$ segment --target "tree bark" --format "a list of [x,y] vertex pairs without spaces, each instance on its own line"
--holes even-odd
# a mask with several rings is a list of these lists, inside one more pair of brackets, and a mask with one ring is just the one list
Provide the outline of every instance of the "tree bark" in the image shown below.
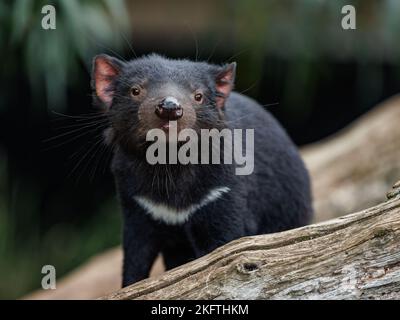
[[197,260],[167,272],[156,278],[144,280],[107,296],[102,299],[283,299],[400,299],[400,182],[390,195],[393,199],[369,209],[325,222],[274,234],[242,238],[232,242]]

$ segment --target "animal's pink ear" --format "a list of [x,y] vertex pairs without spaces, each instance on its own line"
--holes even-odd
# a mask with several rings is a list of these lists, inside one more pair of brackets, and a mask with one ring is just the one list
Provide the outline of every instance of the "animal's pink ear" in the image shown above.
[[120,72],[123,64],[123,62],[115,58],[105,55],[99,55],[94,58],[93,62],[92,79],[92,88],[95,92],[98,98],[107,108],[111,106],[113,98],[115,92],[114,85],[114,81]]
[[222,108],[231,91],[233,90],[236,71],[236,62],[234,62],[222,67],[219,71],[216,78],[216,85],[217,97],[216,99],[217,107]]

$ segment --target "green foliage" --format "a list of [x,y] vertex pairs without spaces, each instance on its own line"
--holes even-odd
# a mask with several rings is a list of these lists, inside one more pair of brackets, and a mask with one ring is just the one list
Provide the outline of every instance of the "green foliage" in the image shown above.
[[[238,1],[235,7],[235,18],[232,23],[236,26],[240,42],[246,44],[258,44],[259,49],[265,53],[273,53],[281,57],[308,58],[333,57],[337,59],[355,59],[361,61],[367,59],[384,59],[391,62],[400,63],[400,44],[397,40],[400,29],[400,20],[398,16],[400,12],[400,2],[396,0],[384,0],[380,1],[372,0],[337,0],[333,1],[327,0],[278,0],[265,1],[257,0]],[[356,7],[357,29],[349,31],[341,29],[341,21],[344,16],[341,12],[342,7],[351,4]]]
[[[280,68],[271,64],[264,57],[277,57],[288,62],[289,68],[285,71],[283,89],[279,107],[287,106],[284,111],[288,118],[299,123],[311,114],[313,105],[312,100],[318,93],[316,89],[321,77],[329,77],[333,72],[323,65],[335,61],[339,63],[353,61],[360,66],[358,81],[360,89],[368,84],[372,88],[367,91],[359,91],[361,104],[367,105],[366,101],[375,101],[382,91],[382,64],[399,65],[399,71],[396,77],[400,77],[400,43],[397,39],[400,32],[400,0],[334,0],[273,0],[267,1],[260,0],[236,1],[231,21],[238,52],[243,51],[236,58],[241,72],[238,87],[250,87],[247,93],[256,96],[267,89],[260,88],[257,79],[263,79],[265,70]],[[343,30],[341,23],[344,16],[341,12],[342,7],[349,4],[356,6],[357,30]],[[314,68],[317,61],[319,68]]]
[[[25,68],[33,94],[41,98],[44,91],[50,109],[55,110],[65,108],[67,85],[68,81],[79,73],[80,64],[84,63],[87,69],[90,70],[90,59],[99,47],[109,47],[116,48],[121,47],[124,39],[121,35],[129,25],[129,21],[124,1],[120,0],[103,0],[99,1],[89,0],[70,0],[66,1],[58,0],[49,1],[45,0],[30,1],[24,0],[15,0],[12,5],[2,3],[0,10],[3,14],[0,16],[3,32],[2,37],[5,41],[0,44],[0,48],[6,50],[6,59],[14,57],[19,58],[21,53]],[[56,30],[43,30],[41,22],[44,16],[41,12],[42,7],[48,4],[54,5],[56,9]],[[43,106],[43,99],[41,99],[39,106]],[[8,16],[5,12],[9,12]]]
[[[6,192],[2,183],[0,197],[0,255],[1,259],[0,268],[0,299],[12,299],[19,298],[23,295],[36,289],[40,289],[41,279],[42,279],[41,268],[48,264],[55,266],[57,274],[57,280],[61,278],[64,274],[81,264],[95,253],[120,244],[120,214],[115,197],[102,202],[101,208],[94,217],[78,225],[71,223],[61,223],[53,225],[50,229],[45,232],[40,231],[37,210],[30,208],[26,211],[27,215],[25,222],[29,224],[30,228],[29,232],[23,233],[16,234],[17,226],[21,222],[16,220],[12,206],[5,206],[4,196]],[[18,195],[30,205],[35,203],[34,199],[30,199],[25,195]],[[26,191],[30,192],[34,189],[30,188]],[[31,194],[31,198],[35,198],[35,194]]]
[[[9,103],[16,100],[19,94],[34,98],[30,101],[29,112],[34,116],[45,114],[47,110],[62,110],[66,105],[67,90],[74,86],[83,69],[89,72],[92,57],[99,51],[117,50],[125,44],[123,35],[130,25],[124,0],[34,0],[0,1],[0,36],[1,86],[10,88],[0,94],[0,111],[11,110],[15,105]],[[43,196],[41,185],[21,173],[11,169],[6,150],[3,150],[0,140],[0,298],[16,298],[40,286],[42,265],[48,264],[55,265],[59,278],[95,253],[120,243],[120,215],[114,197],[102,200],[94,218],[82,219],[82,223],[64,220],[44,229],[45,222],[41,220],[41,200]],[[52,4],[56,9],[56,30],[43,30],[41,23],[43,16],[41,12],[42,6]],[[28,79],[30,92],[22,92],[17,89],[21,78]],[[62,198],[58,205],[62,206]]]

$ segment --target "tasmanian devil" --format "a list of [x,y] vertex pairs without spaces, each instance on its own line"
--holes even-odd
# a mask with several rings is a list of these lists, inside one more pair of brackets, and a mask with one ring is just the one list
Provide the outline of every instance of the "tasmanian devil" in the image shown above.
[[[103,110],[110,124],[105,133],[105,141],[113,147],[112,170],[124,216],[123,239],[124,261],[123,270],[123,287],[147,277],[157,254],[162,253],[166,268],[170,269],[197,258],[232,240],[245,236],[276,232],[305,225],[312,219],[311,195],[309,177],[297,149],[288,136],[271,114],[255,101],[239,93],[232,92],[236,70],[236,63],[219,66],[203,62],[194,62],[187,60],[172,60],[156,55],[145,56],[128,62],[104,55],[94,57],[92,76],[92,86],[95,105]],[[146,158],[146,149],[150,146],[145,136],[149,130],[157,128],[168,132],[170,120],[176,121],[178,131],[189,127],[197,132],[203,129],[254,129],[254,171],[249,175],[237,175],[234,170],[235,164],[150,164]]]

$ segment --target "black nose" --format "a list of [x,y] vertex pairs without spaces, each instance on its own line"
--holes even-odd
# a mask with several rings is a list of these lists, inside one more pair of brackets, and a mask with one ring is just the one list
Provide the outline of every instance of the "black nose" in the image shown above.
[[182,117],[183,113],[183,110],[177,99],[173,97],[165,97],[156,107],[155,112],[157,116],[163,119],[170,120],[176,120]]

